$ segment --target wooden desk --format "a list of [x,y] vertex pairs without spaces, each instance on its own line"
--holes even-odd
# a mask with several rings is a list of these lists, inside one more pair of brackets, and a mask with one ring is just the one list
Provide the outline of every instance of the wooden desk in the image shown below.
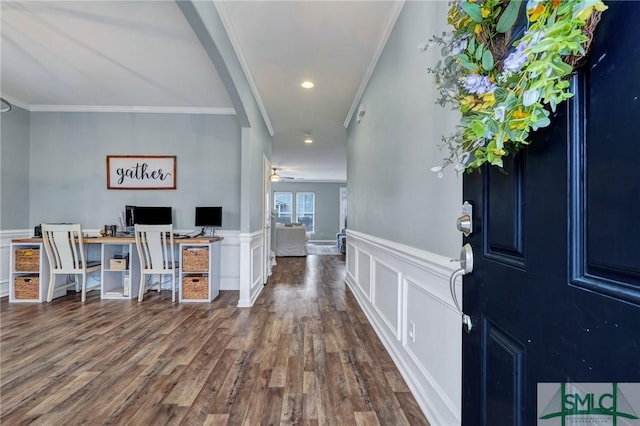
[[[111,244],[126,244],[131,243],[135,244],[135,237],[131,236],[118,236],[114,237],[83,237],[83,242],[86,244],[102,244],[106,243]],[[224,237],[202,237],[180,238],[174,238],[174,244],[181,244],[185,243],[190,244],[206,244],[218,241],[222,241]],[[10,243],[38,244],[43,243],[43,238],[25,238],[13,239]]]
[[[137,299],[141,276],[140,267],[134,236],[117,236],[115,237],[84,237],[83,241],[88,247],[87,261],[100,260],[102,267],[100,274],[100,290],[102,299]],[[194,237],[192,238],[174,238],[174,243],[179,252],[176,258],[179,263],[179,302],[209,302],[218,296],[220,279],[220,247],[223,237]],[[10,257],[10,302],[45,302],[50,277],[47,257],[42,238],[21,238],[11,240]],[[183,252],[191,248],[208,249],[209,263],[200,271],[184,271]],[[38,257],[37,262],[33,262],[33,270],[19,270],[16,266],[16,250],[33,249],[33,255]],[[208,293],[199,292],[195,299],[191,291],[185,297],[182,284],[194,281],[194,277],[208,280]],[[33,291],[30,296],[16,294],[16,279],[22,287],[25,280],[29,281]],[[111,260],[119,257],[128,259],[128,265],[111,267]],[[54,297],[63,296],[64,292],[57,292]],[[98,250],[91,250],[94,246]]]

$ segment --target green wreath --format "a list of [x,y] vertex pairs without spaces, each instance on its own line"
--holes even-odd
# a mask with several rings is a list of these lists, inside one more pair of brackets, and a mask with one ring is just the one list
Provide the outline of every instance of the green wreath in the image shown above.
[[433,37],[430,42],[441,46],[443,59],[427,71],[434,74],[440,96],[436,102],[442,106],[450,105],[461,111],[461,119],[455,133],[442,138],[443,145],[450,153],[442,165],[431,168],[442,177],[442,169],[452,164],[458,172],[475,170],[486,163],[502,167],[504,157],[515,153],[527,144],[530,132],[550,125],[550,113],[555,111],[558,104],[572,97],[568,77],[586,54],[601,12],[607,8],[601,0],[529,0],[526,4],[527,25],[524,34],[516,41],[512,41],[512,32],[521,9],[521,2],[517,0],[456,0],[451,5],[447,21],[453,28],[452,32]]

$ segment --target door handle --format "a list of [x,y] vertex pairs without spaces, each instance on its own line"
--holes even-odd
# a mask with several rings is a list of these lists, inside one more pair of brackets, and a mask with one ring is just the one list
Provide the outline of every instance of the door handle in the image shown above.
[[453,272],[449,280],[450,291],[455,306],[462,318],[462,322],[467,332],[470,332],[473,326],[470,316],[464,313],[457,298],[455,290],[455,282],[457,278],[472,272],[473,270],[473,253],[471,245],[467,243],[462,248],[460,252],[460,261],[461,267]]

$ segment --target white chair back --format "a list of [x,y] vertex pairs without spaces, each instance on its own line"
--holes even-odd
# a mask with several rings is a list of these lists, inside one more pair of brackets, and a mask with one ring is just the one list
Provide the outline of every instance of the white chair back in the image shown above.
[[42,224],[42,231],[44,244],[51,270],[64,273],[76,273],[82,270],[84,264],[86,266],[82,232],[80,224]]
[[[85,258],[83,235],[80,224],[42,224],[42,234],[44,245],[50,268],[50,280],[47,295],[47,301],[51,303],[55,290],[64,289],[72,286],[76,286],[76,291],[80,291],[80,283],[82,292],[81,301],[85,302],[86,298],[87,284],[87,273],[99,270],[101,266],[100,262],[92,262],[88,264]],[[68,281],[61,285],[56,286],[56,275],[76,275],[76,281]]]
[[135,239],[141,265],[141,270],[148,273],[152,272],[157,273],[173,269],[175,264],[174,257],[173,242],[173,230],[172,225],[135,225]]
[[[158,274],[160,276],[170,274],[172,283],[172,301],[175,302],[176,296],[176,283],[175,274],[177,271],[177,265],[175,261],[174,247],[173,228],[171,224],[165,225],[141,225],[135,224],[135,237],[141,271],[141,278],[138,301],[141,302],[147,289],[145,276]],[[158,292],[161,288],[161,279],[158,282]]]

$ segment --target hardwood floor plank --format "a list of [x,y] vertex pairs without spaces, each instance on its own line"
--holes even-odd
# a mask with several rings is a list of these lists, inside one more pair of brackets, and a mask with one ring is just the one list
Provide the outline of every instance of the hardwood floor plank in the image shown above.
[[251,395],[251,401],[244,418],[242,422],[242,426],[252,426],[260,424],[263,416],[267,399],[268,385],[270,380],[271,370],[262,370],[258,376]]
[[355,420],[357,426],[380,426],[376,413],[372,411],[367,412],[354,412]]
[[170,292],[149,292],[143,302],[100,300],[98,291],[89,292],[86,303],[79,303],[79,295],[74,293],[45,304],[8,304],[6,298],[0,299],[0,424],[5,425],[39,424],[90,425],[292,425],[428,425],[427,421],[379,339],[344,282],[345,266],[343,256],[310,256],[303,258],[280,258],[266,286],[252,308],[237,308],[238,291],[223,291],[213,303],[170,303]]
[[174,380],[168,381],[168,386],[164,386],[167,376],[162,374],[169,360],[162,360],[154,364],[148,366],[137,376],[133,377],[131,381],[124,387],[117,398],[113,401],[109,409],[104,411],[105,423],[121,424],[125,424],[130,421],[135,422],[139,422],[137,415],[147,416],[145,412],[140,410],[143,408],[157,406],[162,397],[169,391],[171,386],[176,385]]
[[340,353],[327,353],[328,373],[329,386],[331,390],[335,409],[336,418],[339,425],[350,424],[354,423],[353,411],[353,406],[351,402],[351,393],[348,387],[340,359]]
[[286,392],[284,393],[280,423],[282,425],[301,425],[303,418],[303,395],[299,393],[290,393]]
[[334,411],[335,404],[333,400],[333,394],[330,388],[331,384],[327,378],[328,374],[327,371],[328,369],[326,360],[327,354],[325,348],[323,334],[321,335],[314,335],[315,361],[314,367],[316,374],[315,378],[317,388],[316,397],[317,397],[316,404],[318,415],[318,420],[320,424],[327,425],[337,425],[335,409]]
[[280,423],[281,414],[283,402],[284,389],[280,387],[272,387],[267,389],[266,394],[265,407],[264,405],[260,423],[262,425],[276,425]]
[[212,414],[208,415],[203,424],[203,426],[226,426],[228,423],[229,415],[227,414]]
[[368,412],[373,410],[373,405],[362,374],[353,351],[344,351],[340,353],[340,360],[342,364],[346,382],[348,386],[354,412]]
[[316,380],[315,373],[311,371],[304,371],[303,380],[303,421],[312,420],[318,420],[317,402],[318,396],[318,389],[316,385]]
[[[230,370],[241,351],[225,349],[203,384],[196,398],[191,405],[187,415],[193,422],[188,424],[201,424],[209,414],[222,414],[213,412],[211,407],[215,398],[218,397],[220,390]],[[188,381],[183,380],[180,385],[188,390],[189,385]]]
[[287,372],[287,367],[280,365],[272,368],[271,375],[269,385],[270,388],[283,388],[286,386]]
[[396,392],[395,395],[399,403],[402,408],[402,411],[407,419],[410,425],[416,425],[429,426],[429,423],[422,412],[413,395],[409,392]]
[[230,400],[230,405],[227,406],[227,410],[230,414],[229,421],[229,425],[241,425],[243,422],[249,409],[254,402],[255,388],[258,385],[261,373],[259,364],[253,363],[248,366],[248,367],[233,401]]
[[[26,413],[26,417],[34,419],[46,414],[49,419],[52,408],[63,406],[72,395],[81,391],[81,389],[93,380],[100,373],[96,372],[84,372],[68,383],[57,391],[53,392],[46,398]],[[57,419],[53,418],[51,423],[55,423]]]
[[256,364],[253,364],[254,351],[241,351],[237,356],[234,363],[229,370],[224,381],[221,386],[217,396],[213,401],[210,413],[230,413],[231,408],[235,403],[240,392],[244,387],[251,386],[244,379],[251,380],[252,375],[246,376]]
[[286,385],[285,391],[290,394],[301,394],[303,391],[304,367],[304,357],[297,355],[291,355],[288,359],[286,381]]

